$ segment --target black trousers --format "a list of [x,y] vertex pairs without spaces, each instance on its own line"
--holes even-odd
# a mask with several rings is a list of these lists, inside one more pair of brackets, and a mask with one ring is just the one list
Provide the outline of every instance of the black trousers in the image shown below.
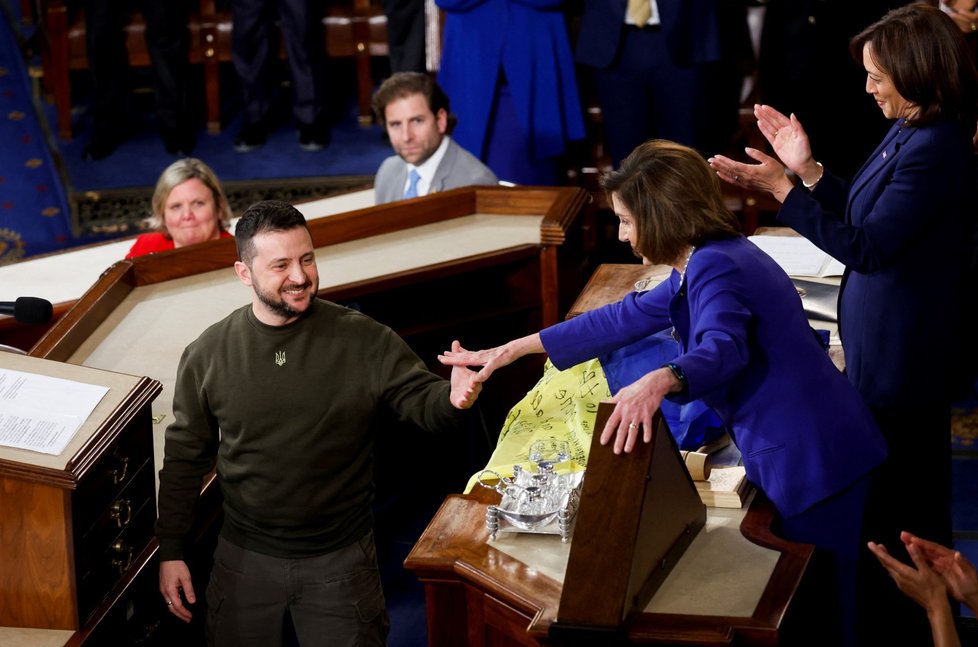
[[391,73],[405,71],[426,72],[425,27],[425,0],[380,0],[387,20],[387,28]]
[[338,647],[380,647],[386,643],[389,621],[379,575],[372,532],[349,545],[320,556],[300,559],[277,558],[247,550],[219,537],[214,557],[214,565],[207,591],[207,642],[210,647],[282,647],[288,615],[301,645],[334,645]]
[[323,13],[323,1],[316,0],[232,0],[233,29],[232,34],[232,52],[233,64],[242,84],[245,117],[248,122],[256,123],[265,119],[271,106],[274,93],[272,71],[278,52],[275,21],[280,23],[294,91],[293,115],[300,124],[312,124],[320,118],[323,104],[323,90],[324,31],[321,21]]
[[[129,77],[124,28],[130,14],[131,2],[124,0],[83,0],[86,24],[86,45],[93,85],[93,137],[117,136],[121,119],[125,113]],[[191,128],[192,124],[189,102],[187,51],[189,38],[186,27],[189,8],[186,0],[141,0],[139,6],[145,20],[146,30],[145,34],[153,72],[154,91],[160,128],[174,130]]]

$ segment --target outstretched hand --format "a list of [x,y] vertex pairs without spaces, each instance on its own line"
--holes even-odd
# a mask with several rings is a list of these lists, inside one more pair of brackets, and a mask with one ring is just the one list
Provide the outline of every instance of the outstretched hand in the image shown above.
[[[457,408],[462,410],[470,408],[476,401],[482,389],[482,383],[476,379],[478,374],[465,364],[454,364],[451,373],[450,381],[451,385],[450,398],[451,404]],[[455,339],[452,343],[452,353],[459,353],[464,352],[459,342]]]
[[507,365],[526,354],[545,351],[538,332],[494,348],[476,351],[468,351],[461,347],[457,342],[453,342],[452,350],[444,352],[437,357],[442,364],[458,367],[482,366],[483,368],[472,376],[473,383],[484,383],[496,369]]

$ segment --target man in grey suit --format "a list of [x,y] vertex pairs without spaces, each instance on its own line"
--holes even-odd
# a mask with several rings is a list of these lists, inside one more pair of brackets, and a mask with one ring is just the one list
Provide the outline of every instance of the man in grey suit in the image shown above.
[[377,119],[385,127],[396,154],[383,161],[375,177],[375,196],[377,204],[426,195],[438,191],[474,185],[492,185],[498,182],[494,173],[479,160],[452,140],[449,135],[456,122],[455,116],[449,112],[449,99],[433,79],[426,74],[413,72],[399,72],[384,81],[373,97],[373,109]]

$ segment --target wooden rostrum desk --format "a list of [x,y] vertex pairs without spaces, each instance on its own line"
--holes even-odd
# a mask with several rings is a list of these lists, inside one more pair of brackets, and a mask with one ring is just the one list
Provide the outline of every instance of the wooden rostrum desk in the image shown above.
[[[354,302],[366,313],[395,329],[416,348],[430,340],[442,349],[471,326],[487,326],[506,332],[535,329],[555,321],[561,308],[558,259],[570,242],[587,195],[579,189],[481,187],[449,191],[421,198],[382,205],[309,221],[320,274],[320,296],[340,303]],[[155,472],[161,467],[164,429],[172,420],[172,394],[181,350],[208,326],[250,301],[250,291],[237,280],[232,268],[236,254],[233,240],[227,239],[118,262],[106,272],[32,349],[31,356],[125,373],[150,376],[162,383],[162,392],[153,405],[153,436],[156,458]],[[160,608],[161,600],[155,588],[154,548],[134,556],[131,573],[143,573],[147,595],[141,604]],[[219,513],[219,496],[213,479],[206,482],[197,520],[205,526]],[[83,627],[68,644],[121,644],[86,640],[97,628]],[[6,644],[2,628],[0,644]]]
[[[707,521],[648,603],[630,611],[627,604],[617,632],[602,639],[551,633],[551,626],[560,622],[566,575],[582,571],[567,560],[607,560],[609,556],[639,554],[642,537],[630,537],[611,523],[584,529],[578,523],[571,546],[580,532],[589,532],[590,553],[574,552],[555,535],[501,533],[490,542],[485,523],[486,506],[500,501],[498,492],[477,486],[470,495],[449,495],[404,562],[420,578],[425,590],[430,647],[585,644],[604,645],[616,640],[632,644],[689,645],[783,645],[786,624],[813,551],[812,546],[786,542],[773,534],[774,507],[758,492],[745,509],[708,508]],[[599,267],[571,311],[572,315],[621,297],[639,279],[659,270],[635,265],[608,265]],[[611,558],[608,576],[568,583],[573,598],[593,599],[596,610],[609,595],[609,580],[618,566]],[[642,492],[644,472],[629,471],[626,465],[641,448],[612,460],[621,461],[621,479],[635,477],[625,487],[625,492]],[[639,496],[609,496],[596,502],[614,510],[643,505]],[[592,464],[597,451],[611,452],[610,447],[591,446]],[[582,498],[579,520],[588,500]]]
[[153,527],[155,515],[153,438],[150,405],[161,389],[159,381],[0,352],[0,368],[103,386],[110,388],[61,454],[53,455],[0,446],[0,626],[26,627],[75,630],[97,622],[111,608],[138,570],[138,566],[154,548]]

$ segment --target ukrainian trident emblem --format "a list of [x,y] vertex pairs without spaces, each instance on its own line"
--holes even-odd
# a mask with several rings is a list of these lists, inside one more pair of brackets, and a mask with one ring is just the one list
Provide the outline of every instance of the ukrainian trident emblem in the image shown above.
[[275,354],[275,361],[276,365],[281,366],[286,363],[286,356],[285,351],[277,351]]

